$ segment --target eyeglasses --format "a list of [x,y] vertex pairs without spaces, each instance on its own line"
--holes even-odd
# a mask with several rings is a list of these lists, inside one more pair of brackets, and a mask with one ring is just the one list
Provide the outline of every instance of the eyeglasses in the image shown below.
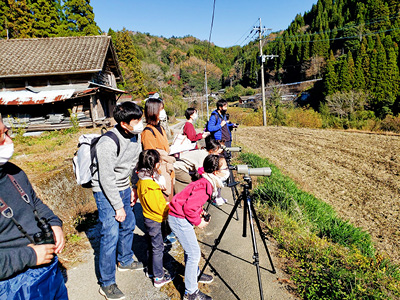
[[225,168],[219,169],[219,171],[229,170],[229,167],[227,167]]
[[4,131],[0,133],[0,143],[3,143],[5,141],[6,137],[6,135],[10,137],[11,133],[11,129],[5,126],[3,130]]

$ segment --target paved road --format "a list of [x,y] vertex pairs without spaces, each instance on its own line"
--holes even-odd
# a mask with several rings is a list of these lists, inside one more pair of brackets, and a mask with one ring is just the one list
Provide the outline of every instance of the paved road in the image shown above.
[[[242,238],[243,224],[242,220],[243,216],[241,209],[238,209],[239,220],[232,219],[218,247],[210,261],[211,268],[216,271],[214,282],[209,285],[210,295],[215,299],[260,299],[260,295],[257,277],[256,268],[253,264],[253,251],[251,238],[249,230],[246,238]],[[95,299],[105,299],[98,292],[98,287],[95,269],[95,260],[98,249],[99,232],[97,227],[87,232],[91,248],[83,256],[84,262],[67,271],[67,286],[70,300]],[[143,271],[117,272],[117,283],[128,299],[152,299],[157,300],[170,299],[166,294],[153,287],[151,280],[146,277]],[[223,188],[223,195],[230,202],[220,207],[210,206],[210,212],[212,216],[210,225],[204,230],[199,230],[199,241],[204,257],[208,257],[215,240],[218,236],[233,207],[231,189]],[[278,282],[278,278],[287,278],[278,268],[276,274],[272,274],[270,265],[263,245],[257,232],[257,243],[260,256],[261,275],[264,299],[294,300],[295,298],[287,292],[283,286]],[[144,227],[140,204],[136,204],[134,208],[137,219],[133,248],[138,259],[142,262],[145,258],[146,243],[144,236]],[[172,259],[178,255],[182,256],[177,242],[168,252]],[[273,261],[276,247],[267,242]],[[173,126],[178,130],[183,126],[183,122]],[[208,268],[207,273],[211,273]]]
[[[253,264],[253,246],[248,221],[247,224],[247,237],[242,237],[243,229],[243,213],[241,208],[237,208],[239,220],[237,220],[235,214],[228,226],[221,239],[217,249],[211,257],[210,262],[212,269],[216,271],[215,281],[211,284],[211,296],[215,299],[260,299],[260,293],[256,268]],[[277,271],[276,275],[271,273],[272,269],[258,231],[256,229],[255,233],[260,261],[262,288],[264,299],[270,299],[289,300],[296,299],[278,282],[278,278],[283,279],[287,277],[281,270],[277,269],[275,253],[276,251],[276,245],[272,245],[267,240],[267,246],[272,256],[272,260]],[[230,188],[223,188],[223,196],[229,200],[228,203],[218,207],[210,206],[209,211],[211,215],[211,220],[210,224],[198,238],[201,245],[203,254],[206,259],[208,258],[215,240],[220,234],[223,227],[227,219],[233,208],[232,194]]]

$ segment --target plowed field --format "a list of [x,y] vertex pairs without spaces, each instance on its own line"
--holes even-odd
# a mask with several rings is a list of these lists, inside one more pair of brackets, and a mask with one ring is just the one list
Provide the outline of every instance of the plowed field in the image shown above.
[[340,216],[356,226],[360,227],[369,232],[378,249],[388,254],[395,262],[400,263],[400,136],[326,130],[305,129],[282,127],[243,127],[234,132],[234,142],[243,146],[249,151],[266,158],[299,184],[302,188],[334,207]]

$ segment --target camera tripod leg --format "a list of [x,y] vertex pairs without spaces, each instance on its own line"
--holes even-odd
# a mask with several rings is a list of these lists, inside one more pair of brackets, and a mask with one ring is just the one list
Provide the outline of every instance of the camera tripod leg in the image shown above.
[[222,229],[219,235],[215,240],[215,242],[213,246],[212,245],[212,250],[207,259],[199,275],[198,276],[199,279],[204,272],[210,261],[212,256],[217,249],[217,247],[219,244],[229,224],[232,219],[236,211],[237,213],[237,209],[241,201],[241,197],[239,197],[236,201],[234,206],[231,212]]
[[247,202],[248,201],[244,201],[243,208],[243,230],[242,237],[246,237],[247,235],[247,211],[249,211],[248,205]]
[[259,256],[258,249],[256,241],[255,233],[254,229],[253,218],[252,214],[254,213],[253,209],[251,209],[247,206],[252,206],[251,199],[249,196],[246,200],[244,205],[248,207],[248,212],[249,222],[251,234],[253,249],[253,258],[254,260],[252,264],[256,266],[258,281],[260,294],[260,299],[262,300],[264,299],[263,294],[262,284],[260,268],[259,263]]
[[276,271],[269,251],[266,243],[266,239],[265,235],[262,230],[260,223],[253,204],[250,200],[250,210],[252,211],[254,220],[255,220],[260,236],[261,239],[264,245],[270,264],[272,268],[271,272],[275,275]]

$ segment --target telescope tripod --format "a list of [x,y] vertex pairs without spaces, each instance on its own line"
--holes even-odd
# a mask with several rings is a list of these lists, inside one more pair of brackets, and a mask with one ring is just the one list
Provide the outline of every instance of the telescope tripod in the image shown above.
[[[262,231],[259,220],[257,216],[252,202],[252,198],[250,194],[250,191],[252,187],[252,182],[250,176],[245,175],[244,177],[243,190],[240,196],[238,197],[232,210],[213,246],[211,252],[206,260],[205,264],[200,273],[198,279],[202,275],[209,263],[220,242],[234,215],[242,200],[244,201],[243,208],[243,237],[246,237],[246,227],[247,213],[248,215],[250,228],[252,240],[253,252],[253,265],[255,265],[257,270],[258,281],[260,294],[260,299],[264,299],[262,287],[262,283],[259,262],[259,256],[255,233],[254,228],[253,219],[254,219],[267,254],[272,268],[272,273],[275,275],[276,271],[274,266],[265,240],[266,240],[265,234]],[[239,183],[235,182],[236,186]]]

